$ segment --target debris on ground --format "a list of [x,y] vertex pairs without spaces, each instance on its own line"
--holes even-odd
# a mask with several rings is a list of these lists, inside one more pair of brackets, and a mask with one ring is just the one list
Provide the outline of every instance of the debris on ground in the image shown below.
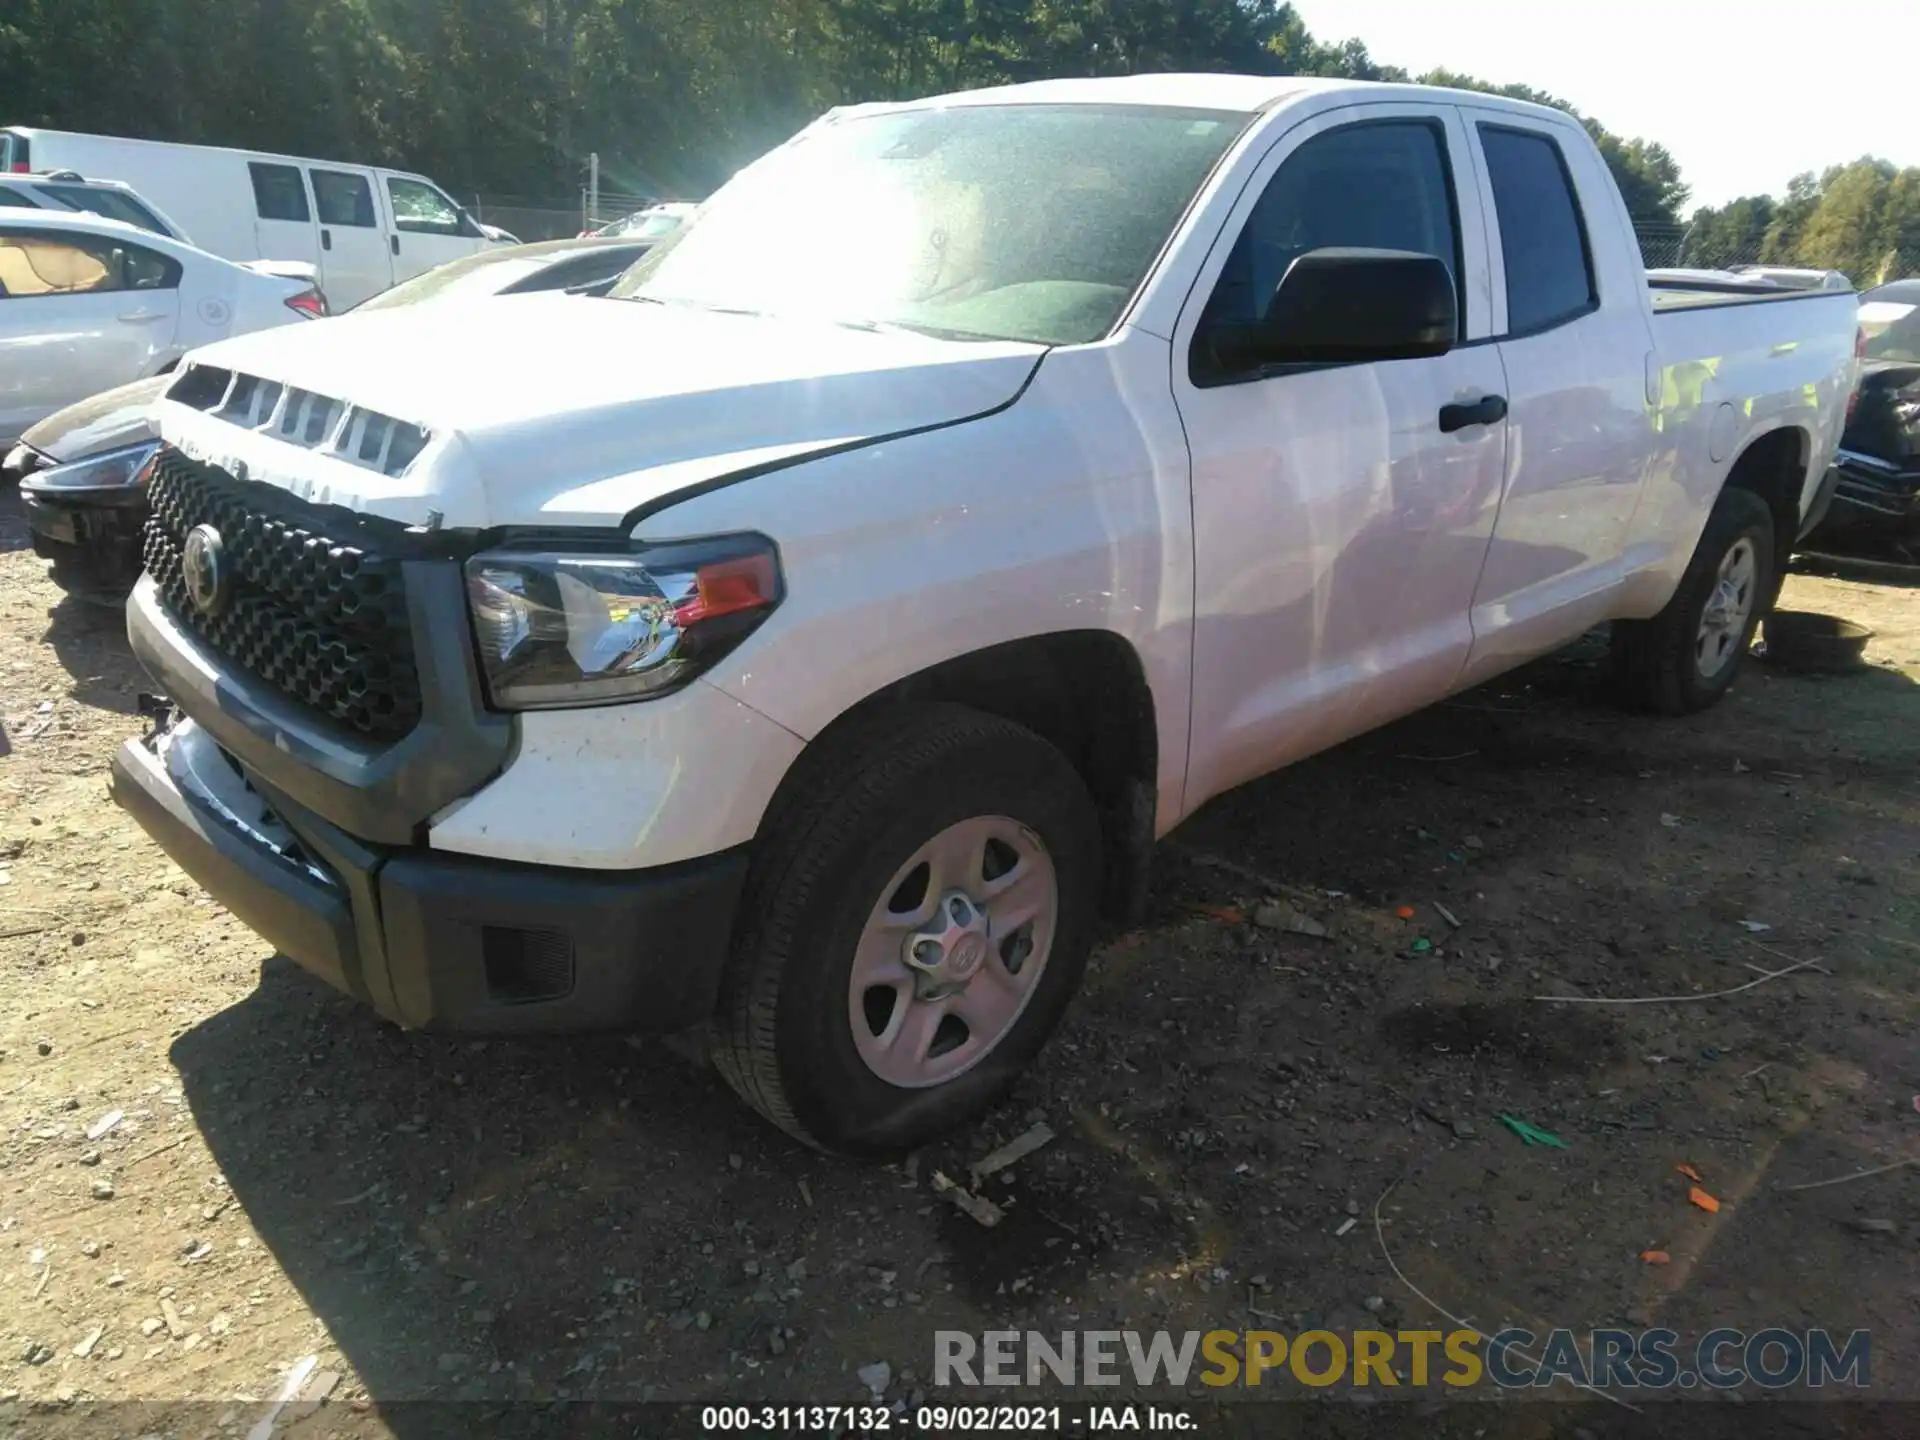
[[1424,954],[1430,952],[1434,948],[1431,940],[1424,937],[1414,939],[1410,946],[1411,954]]
[[974,1194],[954,1182],[941,1171],[934,1170],[930,1179],[931,1189],[944,1197],[982,1226],[989,1227],[997,1226],[1004,1217],[1004,1211],[989,1199]]
[[1738,986],[1698,994],[1618,997],[1601,997],[1562,995],[1543,995],[1531,997],[1539,1003],[1610,1005],[1671,1004],[1697,1002],[1725,998],[1751,990],[1766,983],[1809,968],[1822,968],[1818,958],[1795,962],[1776,971],[1762,972],[1758,978]]
[[96,1119],[86,1130],[85,1137],[89,1142],[98,1141],[114,1130],[124,1118],[125,1112],[120,1109],[113,1109]]
[[1743,919],[1738,923],[1750,933],[1758,934],[1771,931],[1774,927],[1769,923],[1752,919]]
[[1330,938],[1331,933],[1326,925],[1311,916],[1285,905],[1269,902],[1258,906],[1253,913],[1253,924],[1258,928],[1318,938]]
[[1186,904],[1183,908],[1198,916],[1209,918],[1228,925],[1239,925],[1247,923],[1248,917],[1244,911],[1236,907],[1194,902]]
[[1669,813],[1663,812],[1659,818],[1661,826],[1668,828],[1679,828],[1683,822],[1679,816]]
[[161,1308],[165,1326],[170,1337],[177,1340],[184,1338],[188,1330],[183,1318],[171,1299],[162,1299]]
[[[1912,683],[1852,686],[1752,676],[1708,724],[1681,727],[1595,709],[1585,695],[1598,666],[1536,666],[1476,697],[1530,716],[1431,709],[1210,805],[1185,832],[1241,867],[1171,866],[1145,923],[1095,953],[1085,989],[1038,1068],[982,1128],[889,1170],[793,1155],[791,1190],[768,1177],[760,1132],[712,1077],[621,1038],[529,1045],[407,1037],[313,984],[205,895],[99,792],[111,754],[141,729],[123,623],[62,603],[29,550],[0,548],[0,736],[56,692],[59,721],[1,781],[0,1006],[16,1019],[0,1060],[10,1085],[0,1246],[13,1272],[0,1415],[78,1392],[81,1404],[142,1406],[138,1431],[244,1440],[301,1356],[321,1359],[274,1421],[271,1437],[403,1429],[410,1394],[491,1410],[566,1389],[569,1403],[727,1392],[744,1402],[807,1394],[873,1403],[857,1375],[916,1325],[1073,1331],[1094,1316],[1181,1330],[1222,1323],[1300,1331],[1442,1320],[1408,1283],[1490,1329],[1512,1317],[1588,1326],[1640,1305],[1757,1331],[1782,1316],[1866,1315],[1887,1354],[1914,1350],[1912,1187],[1920,1145],[1910,1041],[1920,910],[1911,778],[1920,772],[1920,614],[1910,592],[1831,587],[1820,610],[1881,605]],[[1677,1160],[1741,1202],[1738,1254],[1705,1245]],[[1569,1150],[1535,1158],[1509,1152],[1497,1111],[1567,1125]],[[1041,1119],[1062,1122],[1048,1146],[976,1186],[970,1164]],[[1318,918],[1338,937],[1313,942],[1250,924],[1263,901]],[[934,1167],[1006,1208],[991,1229],[927,1186]],[[1789,966],[1774,943],[1833,970],[1718,1000],[1703,995]],[[1508,754],[1521,735],[1524,764],[1377,764],[1382,752]],[[881,1401],[914,1410],[932,1379],[905,1353]],[[1728,787],[1732,757],[1752,753],[1750,780],[1780,766],[1809,773],[1787,800],[1771,782]],[[609,1256],[634,1246],[649,1292],[614,1289]],[[1691,1003],[1536,1004],[1547,995],[1688,997]],[[1745,1167],[1759,1156],[1771,1202],[1747,1214]],[[1665,843],[1645,830],[1654,805],[1687,818]],[[24,534],[13,495],[0,486],[0,527]],[[311,1420],[292,1413],[327,1387],[322,1369],[342,1374]],[[83,1132],[114,1106],[126,1117],[95,1143]],[[96,1176],[130,1187],[103,1204],[88,1198]],[[1232,1005],[1204,1003],[1221,974],[1234,976]],[[1267,1315],[1220,1321],[1248,1292]],[[182,1263],[188,1233],[215,1245],[204,1260]],[[1361,1307],[1393,1281],[1379,1322]],[[1407,1178],[1369,1213],[1390,1171]]]
[[976,1182],[989,1175],[1006,1168],[1053,1141],[1056,1133],[1044,1121],[1036,1123],[1020,1135],[990,1152],[970,1166],[971,1174]]
[[1411,920],[1415,918],[1417,912],[1413,906],[1403,905],[1396,908],[1395,913],[1400,920]]
[[1897,1225],[1893,1220],[1884,1218],[1858,1218],[1849,1222],[1849,1228],[1864,1234],[1878,1234],[1891,1235],[1897,1233]]
[[1336,1238],[1343,1237],[1355,1228],[1358,1222],[1356,1217],[1349,1216],[1343,1220],[1333,1233]]
[[1650,1249],[1642,1252],[1640,1257],[1646,1264],[1662,1266],[1670,1264],[1671,1258],[1669,1252],[1662,1250]]
[[1698,1208],[1709,1213],[1717,1213],[1721,1207],[1721,1201],[1697,1185],[1689,1188],[1688,1198],[1691,1203]]
[[291,1403],[319,1362],[318,1356],[310,1354],[297,1361],[288,1371],[274,1399],[266,1410],[248,1431],[246,1440],[270,1440],[283,1410]]
[[90,1188],[90,1193],[95,1200],[109,1200],[115,1197],[115,1187],[110,1179],[102,1178],[93,1181]]
[[858,1378],[876,1400],[882,1397],[892,1382],[892,1371],[889,1363],[883,1360],[859,1368],[856,1373]]
[[106,1326],[96,1325],[74,1346],[71,1353],[76,1357],[84,1359],[90,1356],[105,1332]]
[[1560,1137],[1536,1127],[1521,1119],[1504,1113],[1496,1117],[1528,1146],[1544,1146],[1563,1150],[1569,1148]]
[[1704,1177],[1693,1165],[1683,1162],[1679,1162],[1674,1167],[1677,1172],[1697,1184],[1705,1184]]
[[328,1398],[340,1382],[342,1376],[337,1371],[316,1371],[300,1390],[293,1402],[284,1412],[282,1418],[285,1423],[290,1426],[314,1413]]
[[1461,927],[1461,922],[1447,907],[1436,900],[1432,903],[1434,909],[1443,920],[1452,928],[1457,929]]

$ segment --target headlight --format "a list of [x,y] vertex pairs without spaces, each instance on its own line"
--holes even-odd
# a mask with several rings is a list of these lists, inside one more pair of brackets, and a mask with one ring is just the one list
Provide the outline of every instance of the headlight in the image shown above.
[[21,482],[23,490],[69,492],[103,490],[122,490],[147,482],[146,467],[159,449],[159,441],[147,441],[137,445],[100,453],[65,464],[57,465],[29,475]]
[[489,696],[495,707],[513,710],[578,707],[653,697],[684,685],[735,647],[763,621],[782,597],[777,551],[765,537],[745,535],[637,547],[628,551],[569,554],[496,551],[476,556],[465,565],[470,606]]

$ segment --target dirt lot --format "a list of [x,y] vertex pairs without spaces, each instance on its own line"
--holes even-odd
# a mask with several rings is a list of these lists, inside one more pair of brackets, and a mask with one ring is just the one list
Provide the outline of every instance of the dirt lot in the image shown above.
[[[241,1434],[303,1356],[339,1378],[300,1433],[412,1437],[432,1430],[427,1399],[489,1401],[470,1431],[505,1428],[508,1401],[589,1398],[860,1400],[858,1368],[888,1361],[891,1401],[925,1389],[935,1329],[1447,1327],[1388,1267],[1475,1325],[1870,1328],[1875,1392],[1920,1400],[1920,1169],[1798,1192],[1787,1187],[1919,1155],[1920,606],[1913,591],[1794,576],[1788,601],[1874,625],[1873,666],[1842,679],[1754,669],[1719,711],[1679,723],[1624,716],[1595,695],[1595,651],[1581,648],[1217,802],[1167,843],[1150,923],[1105,944],[1065,1028],[1009,1105],[905,1169],[846,1166],[797,1149],[737,1105],[714,1078],[653,1043],[481,1043],[400,1033],[310,981],[202,895],[105,798],[107,756],[141,728],[119,615],[62,602],[28,551],[12,494],[0,499],[0,1427],[40,1434],[112,1413],[111,1434]],[[927,1188],[1041,1117],[1059,1138],[986,1186],[1008,1219],[985,1231]],[[1560,1388],[1529,1433],[1608,1433],[1617,1410]],[[1699,995],[1816,957],[1823,965],[1700,1004],[1571,1005],[1531,998]],[[1473,1435],[1491,1414],[1484,1389],[1423,1419],[1423,1429]],[[1254,924],[1278,895],[1332,928],[1326,940]],[[1697,1166],[1721,1210],[1694,1209],[1675,1164]],[[1565,1150],[1522,1146],[1502,1113],[1557,1134]]]

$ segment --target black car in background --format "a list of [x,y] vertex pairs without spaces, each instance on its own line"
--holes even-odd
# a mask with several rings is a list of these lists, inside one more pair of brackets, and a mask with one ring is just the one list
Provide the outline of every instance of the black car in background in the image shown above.
[[1909,563],[1920,563],[1920,277],[1893,282],[1862,293],[1860,301],[1862,360],[1857,389],[1836,462],[1838,473],[1830,506],[1822,523],[1807,541],[1808,548],[1839,550]]
[[[164,374],[108,391],[55,413],[33,426],[0,462],[0,483],[18,481],[35,551],[50,562],[55,584],[85,600],[118,601],[130,591],[142,568],[141,534],[147,512],[144,467],[158,445],[147,411],[173,378]],[[363,302],[349,313],[556,289],[601,294],[651,247],[653,240],[589,237],[485,250],[421,274]]]

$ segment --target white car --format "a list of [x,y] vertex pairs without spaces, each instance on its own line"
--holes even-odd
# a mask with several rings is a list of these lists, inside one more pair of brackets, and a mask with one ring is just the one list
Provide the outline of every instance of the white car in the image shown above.
[[1623,694],[1663,713],[1704,711],[1731,686],[1836,448],[1857,365],[1851,293],[1650,289],[1627,210],[1589,133],[1567,113],[1486,94],[1291,77],[1145,75],[1058,81],[838,111],[739,174],[600,299],[552,296],[356,317],[201,352],[160,402],[147,571],[127,607],[131,645],[182,715],[114,759],[113,792],[184,869],[280,951],[401,1024],[473,1031],[697,1028],[727,1081],[776,1125],[819,1146],[862,1153],[908,1149],[994,1100],[1039,1050],[1077,986],[1101,921],[1139,914],[1153,842],[1217,794],[1612,625]]
[[326,305],[306,266],[279,267],[290,274],[231,262],[154,232],[93,214],[0,209],[0,444],[10,444],[39,419],[90,395],[169,369],[189,350],[216,340],[326,315]]
[[0,173],[0,211],[10,208],[44,209],[53,211],[94,213],[190,244],[194,239],[159,209],[124,182],[86,178],[68,170],[49,174]]
[[400,281],[498,243],[466,210],[426,176],[368,165],[262,152],[14,126],[0,129],[0,172],[68,171],[129,182],[152,204],[162,206],[203,249],[236,261],[288,261],[312,264],[335,308],[344,310]]

